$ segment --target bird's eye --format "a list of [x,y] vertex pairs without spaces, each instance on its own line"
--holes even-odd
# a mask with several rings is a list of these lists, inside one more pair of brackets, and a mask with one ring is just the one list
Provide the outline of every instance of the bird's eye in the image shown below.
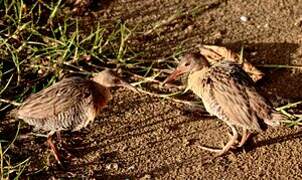
[[115,80],[114,78],[114,83],[117,84],[121,83],[120,82],[120,79],[116,78]]
[[191,64],[188,62],[187,62],[183,65],[188,66]]

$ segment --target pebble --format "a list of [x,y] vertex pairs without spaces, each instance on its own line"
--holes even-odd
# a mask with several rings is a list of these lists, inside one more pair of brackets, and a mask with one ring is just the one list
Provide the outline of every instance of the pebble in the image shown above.
[[106,169],[111,170],[116,170],[114,171],[118,170],[119,166],[117,163],[111,163],[106,165]]
[[190,141],[188,139],[184,138],[182,141],[183,146],[186,147],[190,145]]
[[135,168],[135,166],[133,165],[129,167],[128,166],[128,170],[134,170]]
[[248,21],[248,17],[244,16],[241,16],[240,19],[241,21],[246,22]]
[[191,33],[193,31],[194,27],[194,25],[190,25],[185,29],[185,33]]
[[302,17],[300,17],[297,21],[296,19],[295,26],[300,27],[302,26]]
[[256,50],[255,52],[253,52],[252,51],[251,56],[256,56],[257,54]]
[[147,174],[141,178],[139,179],[142,180],[148,180],[152,179],[152,176],[148,174]]

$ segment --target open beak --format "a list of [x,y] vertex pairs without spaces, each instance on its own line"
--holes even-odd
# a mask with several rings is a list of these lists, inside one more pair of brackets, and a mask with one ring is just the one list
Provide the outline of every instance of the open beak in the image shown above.
[[124,81],[122,81],[121,86],[129,89],[137,93],[140,93],[137,88]]
[[177,69],[175,70],[164,80],[163,85],[165,85],[165,84],[174,80],[179,76],[183,74],[185,72],[181,71],[183,70]]

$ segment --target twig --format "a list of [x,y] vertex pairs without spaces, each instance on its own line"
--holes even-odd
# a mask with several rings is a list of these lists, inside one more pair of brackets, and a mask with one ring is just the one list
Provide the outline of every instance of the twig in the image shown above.
[[299,102],[291,103],[290,103],[286,105],[276,108],[277,112],[278,111],[284,110],[292,108],[297,107],[297,105],[302,104],[302,101],[297,101]]
[[301,126],[302,124],[300,121],[292,121],[288,120],[284,120],[281,122],[286,123],[289,125],[297,125]]
[[[158,80],[155,79],[157,76],[146,77],[133,73],[129,71],[122,71],[124,72],[140,79],[144,79],[143,80],[142,82],[135,82],[131,84],[133,85],[142,84],[144,83],[151,82],[159,84],[162,84],[162,82]],[[165,86],[169,88],[173,88],[184,89],[185,87],[181,85],[169,84],[165,84]]]
[[258,65],[254,65],[257,67],[272,68],[287,68],[298,69],[302,69],[302,66],[300,65],[295,65],[297,66],[293,65],[288,65],[274,64],[262,64]]
[[149,95],[158,97],[171,100],[178,103],[186,104],[192,106],[193,106],[197,109],[199,109],[203,111],[205,111],[203,106],[191,101],[182,100],[170,97],[175,95],[180,93],[178,92],[171,94],[159,94],[143,90],[144,89],[139,88],[137,89],[141,92]]
[[14,137],[14,138],[4,151],[1,153],[4,155],[14,143],[16,141],[19,134],[20,129],[21,125],[20,120],[17,127],[17,131]]
[[7,83],[5,86],[6,87],[2,87],[4,88],[0,91],[0,95],[5,91],[11,82],[12,78],[13,78],[13,74],[12,74]]
[[15,106],[19,106],[22,104],[14,101],[13,101],[5,99],[0,98],[0,102],[1,102],[14,105]]
[[302,114],[293,114],[295,117],[302,118]]
[[279,111],[279,112],[292,119],[293,119],[297,118],[293,115],[287,112],[283,109],[282,109],[280,110]]

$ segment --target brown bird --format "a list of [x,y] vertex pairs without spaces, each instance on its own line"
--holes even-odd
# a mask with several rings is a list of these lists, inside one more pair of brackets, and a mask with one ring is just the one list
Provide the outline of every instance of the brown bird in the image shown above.
[[192,91],[201,98],[206,109],[209,113],[216,116],[227,124],[232,129],[232,135],[228,143],[221,149],[215,149],[201,146],[203,149],[220,153],[217,155],[222,155],[235,145],[238,138],[238,134],[235,126],[240,127],[243,129],[242,137],[238,147],[240,147],[245,143],[252,131],[262,132],[263,127],[262,125],[278,126],[285,117],[281,114],[275,111],[274,109],[268,101],[256,91],[253,81],[246,72],[242,70],[238,64],[230,61],[222,61],[211,66],[205,58],[199,54],[189,53],[183,57],[175,71],[163,82],[166,83],[185,73],[188,73],[187,89]]
[[88,123],[93,121],[100,111],[108,102],[112,97],[109,88],[116,86],[123,86],[129,88],[134,91],[138,90],[115,75],[112,71],[108,69],[96,74],[91,80],[89,80],[79,77],[66,78],[43,90],[28,97],[16,112],[16,117],[23,120],[37,129],[40,130],[49,131],[47,141],[57,161],[61,164],[59,156],[56,148],[52,142],[52,136],[55,132],[59,133],[61,131],[66,130],[77,131],[88,125]]

